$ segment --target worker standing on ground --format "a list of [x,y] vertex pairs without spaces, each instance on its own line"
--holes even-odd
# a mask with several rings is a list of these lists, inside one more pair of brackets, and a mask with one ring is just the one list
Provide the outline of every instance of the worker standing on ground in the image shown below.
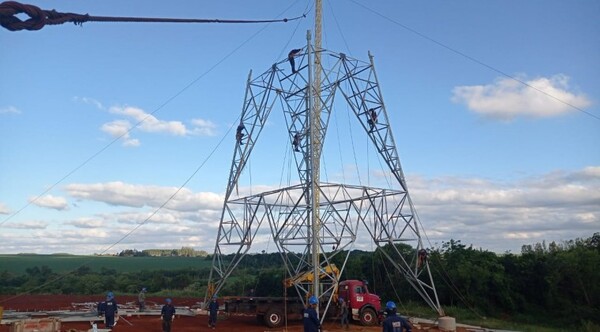
[[309,299],[309,304],[303,311],[303,318],[304,332],[318,332],[321,328],[319,319],[315,308],[317,307],[318,301],[317,297],[313,295]]
[[348,310],[348,306],[344,299],[340,297],[338,302],[339,302],[340,309],[341,325],[342,328],[349,329]]
[[141,312],[145,310],[145,299],[146,287],[142,288],[138,295],[139,312]]
[[176,309],[175,308],[172,304],[172,300],[168,297],[165,301],[165,305],[163,306],[161,310],[162,330],[164,332],[171,332],[171,329],[172,323],[175,318]]
[[402,331],[411,332],[412,330],[412,325],[405,319],[397,315],[396,310],[396,304],[392,301],[388,301],[386,304],[386,310],[387,318],[383,322],[383,332],[404,332]]
[[216,325],[217,319],[217,314],[219,306],[216,295],[214,295],[211,300],[211,301],[208,306],[209,316],[208,327],[210,327],[214,330]]
[[115,324],[115,316],[118,315],[118,306],[116,300],[114,299],[114,295],[112,291],[109,291],[107,294],[106,301],[100,302],[98,306],[98,313],[101,317],[103,315],[105,319],[105,327],[110,330]]
[[301,49],[293,49],[289,52],[288,56],[288,60],[291,66],[292,71],[292,75],[296,73],[295,64],[295,60],[294,58],[303,50]]

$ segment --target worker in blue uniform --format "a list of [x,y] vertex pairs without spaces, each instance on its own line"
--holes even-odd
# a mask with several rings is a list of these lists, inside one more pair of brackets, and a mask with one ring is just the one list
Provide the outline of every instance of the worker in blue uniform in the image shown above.
[[318,298],[314,295],[310,297],[308,302],[309,304],[303,311],[303,318],[304,332],[318,332],[321,328],[319,319],[316,311],[316,307],[318,303]]
[[115,324],[115,316],[118,315],[118,306],[114,296],[113,292],[108,292],[105,301],[98,303],[98,313],[101,317],[103,315],[105,319],[105,328],[111,329]]
[[172,304],[172,300],[168,297],[165,301],[165,305],[163,306],[161,310],[162,330],[164,332],[171,332],[171,327],[172,323],[175,318],[176,309],[175,308]]
[[386,304],[386,310],[387,318],[383,322],[383,332],[404,332],[402,331],[411,332],[412,330],[412,326],[407,320],[402,317],[398,316],[396,310],[396,304],[392,301],[388,301]]
[[214,330],[216,325],[217,320],[217,316],[219,305],[217,301],[217,297],[218,296],[214,295],[211,300],[211,301],[208,305],[209,316],[208,327],[210,327]]

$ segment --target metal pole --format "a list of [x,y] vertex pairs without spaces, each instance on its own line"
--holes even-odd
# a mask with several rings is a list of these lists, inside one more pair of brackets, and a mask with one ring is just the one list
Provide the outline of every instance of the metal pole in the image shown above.
[[309,160],[306,161],[309,166],[309,179],[306,185],[309,186],[311,195],[310,203],[311,215],[309,219],[310,245],[310,250],[312,254],[313,280],[312,291],[312,295],[319,297],[318,284],[319,251],[318,242],[318,216],[318,206],[317,199],[314,194],[317,193],[317,189],[315,177],[315,167],[317,167],[315,163],[315,138],[316,136],[314,123],[315,119],[313,91],[312,85],[313,83],[313,71],[311,40],[310,31],[307,31],[308,71],[308,106],[309,139]]
[[[320,218],[319,211],[320,199],[319,195],[320,175],[320,158],[322,146],[321,138],[321,86],[321,50],[322,28],[322,4],[321,0],[315,0],[315,49],[314,68],[309,68],[309,75],[314,69],[314,78],[309,77],[309,91],[314,88],[314,95],[312,96],[313,104],[311,110],[312,119],[310,123],[311,127],[311,155],[312,217],[312,243],[313,285],[313,294],[319,299],[320,291],[319,287],[320,265]],[[317,304],[317,315],[319,315],[319,304]]]

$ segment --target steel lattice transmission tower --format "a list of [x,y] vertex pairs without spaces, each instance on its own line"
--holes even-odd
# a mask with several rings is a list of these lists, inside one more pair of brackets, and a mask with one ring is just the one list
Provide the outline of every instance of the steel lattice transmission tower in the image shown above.
[[[307,271],[323,277],[310,283],[294,283],[297,293],[304,300],[310,295],[316,295],[327,302],[326,310],[330,307],[338,276],[326,270],[334,257],[339,256],[344,263],[339,269],[342,274],[353,245],[359,235],[370,237],[387,259],[387,263],[403,275],[429,306],[443,316],[427,260],[419,261],[418,251],[424,249],[420,234],[419,221],[409,194],[376,74],[372,54],[366,62],[320,48],[320,21],[318,21],[315,46],[307,33],[307,45],[296,59],[298,71],[289,75],[287,59],[274,63],[271,68],[255,78],[249,74],[241,117],[241,140],[236,141],[213,258],[207,297],[220,291],[224,283],[251,248],[254,239],[261,227],[268,227],[290,278]],[[387,166],[399,188],[389,189],[320,182],[319,173],[321,154],[335,97],[344,99]],[[271,112],[277,110],[283,110],[290,142],[298,143],[294,156],[300,184],[241,198],[231,197]],[[415,250],[411,253],[401,252],[396,244],[411,243]],[[325,58],[334,65],[324,69],[321,59]],[[357,234],[362,230],[369,234]]]

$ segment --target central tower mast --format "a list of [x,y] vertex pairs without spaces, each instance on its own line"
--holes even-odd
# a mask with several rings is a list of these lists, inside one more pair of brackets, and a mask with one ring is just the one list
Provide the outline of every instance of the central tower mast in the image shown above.
[[[320,100],[321,92],[321,52],[322,30],[322,0],[315,0],[315,37],[314,58],[314,65],[310,69],[310,55],[311,51],[310,42],[310,32],[307,33],[309,58],[309,80],[308,84],[310,88],[309,95],[310,119],[311,183],[310,182],[312,197],[311,196],[312,224],[312,251],[313,279],[313,295],[319,298],[319,277],[320,262],[319,258],[320,252],[319,248],[320,246],[320,222],[319,205],[320,197],[319,193],[320,175],[320,161],[322,146],[320,132],[321,134],[321,104]],[[314,70],[314,76],[310,76]]]

